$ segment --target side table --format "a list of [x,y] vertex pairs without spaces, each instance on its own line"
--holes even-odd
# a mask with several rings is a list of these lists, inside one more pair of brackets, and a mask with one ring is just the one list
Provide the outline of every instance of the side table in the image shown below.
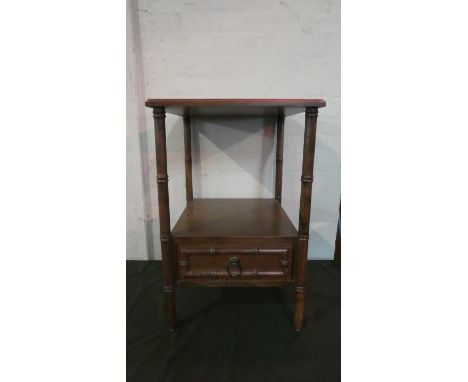
[[[161,250],[163,263],[165,306],[170,331],[176,328],[175,286],[191,285],[214,287],[276,287],[295,286],[296,303],[294,317],[294,327],[298,332],[302,329],[304,321],[304,300],[311,199],[318,109],[325,106],[325,101],[320,99],[148,99],[144,105],[153,109],[155,133]],[[193,197],[191,146],[191,121],[196,118],[209,116],[234,118],[245,117],[276,117],[277,124],[275,199],[201,199]],[[305,112],[305,121],[299,221],[297,231],[281,206],[284,127],[284,117]],[[170,224],[165,119],[165,112],[183,117],[184,131],[186,189],[187,206],[171,232]]]

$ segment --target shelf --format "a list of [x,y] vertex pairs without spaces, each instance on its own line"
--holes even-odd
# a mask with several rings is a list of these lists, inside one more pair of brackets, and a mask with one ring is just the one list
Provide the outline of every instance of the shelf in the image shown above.
[[174,239],[181,238],[223,238],[256,237],[289,238],[297,238],[297,231],[278,201],[274,199],[192,199],[187,206],[171,232]]
[[203,117],[208,116],[225,116],[248,117],[275,116],[281,115],[286,116],[297,114],[304,113],[306,107],[315,107],[320,108],[326,105],[325,101],[321,99],[149,99],[144,103],[148,107],[165,107],[167,113],[183,116]]

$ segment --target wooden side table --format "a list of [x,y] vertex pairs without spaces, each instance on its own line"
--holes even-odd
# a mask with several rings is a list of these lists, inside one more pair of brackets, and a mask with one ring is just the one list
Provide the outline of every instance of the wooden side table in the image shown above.
[[[176,328],[175,286],[194,285],[209,287],[280,287],[294,285],[296,294],[294,326],[297,331],[302,330],[304,319],[304,299],[312,185],[318,108],[325,106],[325,101],[318,99],[148,99],[145,104],[154,110],[158,196],[160,220],[160,237],[163,263],[165,306],[170,331]],[[277,141],[275,199],[193,199],[191,147],[191,119],[210,116],[238,117],[253,116],[275,116],[277,120]],[[281,206],[284,117],[305,112],[305,122],[299,222],[299,230],[295,228]],[[170,225],[165,122],[165,112],[184,117],[184,129],[186,189],[187,206],[171,232]]]

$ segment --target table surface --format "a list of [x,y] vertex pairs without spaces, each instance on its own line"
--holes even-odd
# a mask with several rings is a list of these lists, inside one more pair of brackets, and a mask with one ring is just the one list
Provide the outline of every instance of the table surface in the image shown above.
[[146,106],[151,108],[158,107],[164,107],[167,113],[189,117],[194,116],[198,117],[209,116],[276,116],[281,115],[286,116],[303,113],[306,107],[311,107],[320,108],[325,106],[326,102],[321,99],[148,99],[145,103]]
[[192,199],[188,204],[172,231],[173,238],[184,237],[220,238],[251,237],[268,237],[293,238],[297,237],[297,231],[281,206],[276,199]]

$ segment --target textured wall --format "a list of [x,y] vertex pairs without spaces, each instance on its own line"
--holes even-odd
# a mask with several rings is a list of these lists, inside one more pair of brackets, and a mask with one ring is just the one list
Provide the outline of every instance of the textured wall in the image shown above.
[[145,205],[144,199],[142,169],[142,161],[140,145],[138,116],[139,114],[138,108],[139,100],[137,96],[137,90],[136,83],[138,81],[135,68],[136,61],[133,52],[133,40],[132,21],[131,17],[127,17],[127,63],[126,67],[127,71],[127,108],[126,113],[127,117],[126,134],[126,194],[127,258],[132,259],[145,259],[148,257],[147,240],[145,233],[145,213],[144,209]]
[[[147,98],[325,98],[328,107],[320,109],[313,190],[309,255],[310,259],[332,259],[340,195],[340,4],[338,0],[285,0],[277,1],[255,0],[242,1],[224,0],[193,1],[185,0],[141,0],[129,2],[128,48],[131,64],[128,103],[136,105],[129,106],[128,136],[138,137],[139,146],[133,141],[127,162],[129,171],[139,171],[139,181],[133,173],[127,176],[127,204],[144,203],[141,208],[133,208],[126,214],[130,234],[127,238],[127,255],[129,259],[160,258],[157,195],[155,176],[154,138],[151,111],[140,107]],[[240,122],[222,120],[193,123],[194,197],[273,197],[274,187],[275,131],[271,120],[250,119]],[[286,118],[285,123],[283,206],[296,227],[298,222],[304,115]],[[182,122],[180,118],[166,115],[171,222],[173,226],[185,206],[185,197]],[[143,233],[149,244],[144,254],[140,241]],[[147,216],[147,232],[137,222],[143,222],[144,210]]]

